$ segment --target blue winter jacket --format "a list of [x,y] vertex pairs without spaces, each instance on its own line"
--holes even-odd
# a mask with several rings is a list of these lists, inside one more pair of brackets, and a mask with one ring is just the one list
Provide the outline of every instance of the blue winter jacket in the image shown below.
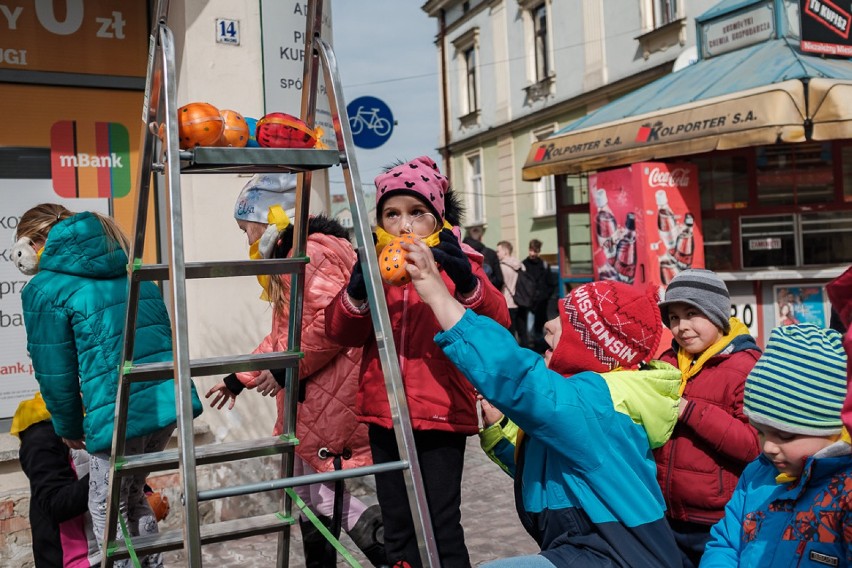
[[[680,567],[681,557],[664,516],[665,504],[656,479],[656,470],[649,439],[640,423],[643,417],[633,412],[616,410],[617,398],[601,375],[586,371],[567,378],[547,368],[541,356],[518,346],[509,332],[491,320],[468,311],[456,325],[436,336],[436,341],[481,394],[525,432],[515,462],[505,468],[515,476],[516,505],[522,524],[543,550],[541,554],[557,566]],[[678,402],[679,371],[672,368],[661,397],[668,399],[669,435],[673,426]],[[502,461],[515,461],[512,452],[502,454]]]
[[[49,233],[39,263],[39,271],[23,289],[22,298],[29,350],[38,383],[58,436],[75,440],[85,438],[87,450],[92,454],[111,451],[116,397],[124,327],[127,291],[127,257],[119,245],[105,234],[99,220],[91,213],[83,212],[56,224]],[[137,363],[170,361],[172,357],[170,322],[159,288],[150,281],[141,284],[134,358]],[[176,411],[173,379],[132,384],[131,389],[127,434],[128,439],[148,434],[176,422]],[[196,416],[201,413],[202,407],[193,386],[193,409]]]
[[746,467],[725,510],[725,515],[711,530],[711,536],[700,564],[701,568],[711,567],[848,567],[852,564],[852,449],[846,442],[837,442],[809,458],[799,479],[789,483],[776,483],[778,471],[763,454]]

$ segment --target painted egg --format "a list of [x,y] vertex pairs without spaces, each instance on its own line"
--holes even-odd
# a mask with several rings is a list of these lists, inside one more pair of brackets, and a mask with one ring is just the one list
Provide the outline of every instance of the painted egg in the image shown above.
[[294,148],[298,149],[315,147],[317,140],[315,133],[301,119],[285,113],[275,112],[266,115],[257,122],[255,135],[259,146],[270,148]]
[[407,251],[401,247],[403,242],[413,243],[417,238],[410,234],[404,234],[395,238],[386,245],[379,256],[379,264],[381,275],[384,281],[393,286],[401,286],[410,282],[410,277],[405,267],[406,261]]
[[245,118],[240,114],[232,110],[222,110],[221,114],[224,124],[224,129],[219,142],[219,146],[241,147],[245,147],[248,143],[250,135],[249,127]]
[[211,104],[198,102],[188,104],[179,108],[177,112],[179,141],[179,148],[184,149],[189,149],[199,146],[216,146],[224,130],[224,121],[218,109]]

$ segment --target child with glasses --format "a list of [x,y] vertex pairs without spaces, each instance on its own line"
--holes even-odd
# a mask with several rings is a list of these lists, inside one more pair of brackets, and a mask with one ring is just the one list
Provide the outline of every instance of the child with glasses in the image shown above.
[[[430,309],[410,283],[402,286],[384,285],[384,289],[431,519],[441,562],[445,568],[468,567],[470,563],[460,520],[461,481],[466,437],[478,433],[475,392],[472,386],[432,340],[440,328]],[[463,305],[508,327],[510,318],[504,297],[490,282],[482,268],[483,256],[460,242],[458,225],[461,213],[459,199],[431,159],[424,156],[391,168],[376,178],[377,216],[376,251],[403,233],[413,233],[431,247],[442,278],[451,292]],[[367,423],[374,464],[399,460],[390,407],[373,328],[365,283],[360,262],[355,264],[350,281],[326,310],[326,334],[343,345],[364,346],[361,378],[355,408],[360,420]],[[377,495],[384,519],[386,552],[390,565],[421,565],[404,479],[401,472],[376,474]]]

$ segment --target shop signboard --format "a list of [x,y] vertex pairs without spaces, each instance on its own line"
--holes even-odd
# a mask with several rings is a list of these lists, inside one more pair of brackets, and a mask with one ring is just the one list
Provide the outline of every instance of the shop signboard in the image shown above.
[[696,166],[683,163],[640,162],[627,167],[603,171],[589,176],[593,253],[595,278],[599,280],[610,279],[641,286],[653,283],[665,286],[681,271],[691,267],[704,267],[704,260]]
[[728,16],[715,19],[701,25],[702,47],[702,54],[705,59],[769,40],[773,37],[775,31],[774,2],[765,2],[756,5],[746,10],[737,12]]
[[801,38],[800,44],[802,51],[842,57],[847,58],[852,57],[852,38],[850,38],[850,25],[852,25],[852,0],[800,0]]

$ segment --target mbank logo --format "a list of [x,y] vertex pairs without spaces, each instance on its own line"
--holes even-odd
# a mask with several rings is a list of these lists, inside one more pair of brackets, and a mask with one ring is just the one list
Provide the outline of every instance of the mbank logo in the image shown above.
[[61,197],[69,198],[84,197],[119,198],[128,195],[131,189],[130,154],[129,136],[126,127],[120,123],[100,122],[94,123],[94,136],[79,136],[77,121],[57,121],[51,128],[51,169],[54,191]]

